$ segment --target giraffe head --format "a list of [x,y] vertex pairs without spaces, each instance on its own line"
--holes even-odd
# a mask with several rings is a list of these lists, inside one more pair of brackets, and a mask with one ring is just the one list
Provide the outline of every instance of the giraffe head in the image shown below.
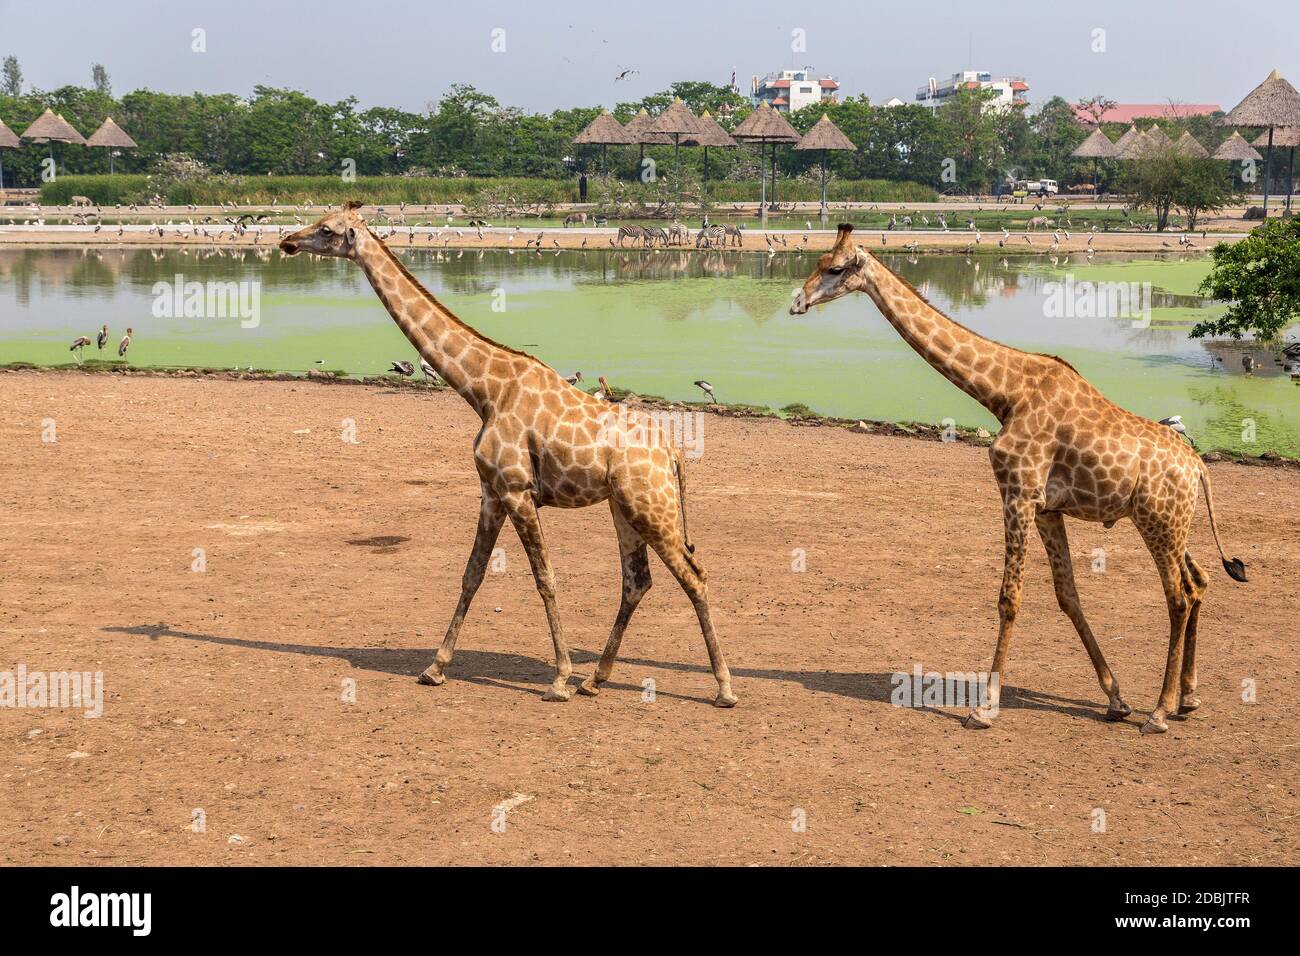
[[338,212],[328,213],[313,225],[304,228],[283,239],[278,246],[284,255],[294,255],[301,251],[321,256],[345,258],[355,258],[359,235],[366,233],[365,224],[356,211],[363,203],[353,200],[345,203]]
[[790,314],[799,315],[806,313],[809,307],[830,301],[852,292],[866,291],[872,283],[871,273],[879,264],[872,256],[852,241],[852,224],[840,224],[838,234],[834,247],[819,259],[816,267],[797,294],[790,308]]

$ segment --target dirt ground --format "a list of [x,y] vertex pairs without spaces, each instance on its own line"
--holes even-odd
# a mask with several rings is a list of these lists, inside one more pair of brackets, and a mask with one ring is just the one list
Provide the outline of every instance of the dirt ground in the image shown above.
[[[1273,864],[1294,863],[1300,843],[1295,595],[1300,499],[1295,470],[1212,464],[1224,541],[1249,564],[1251,583],[1239,586],[1218,569],[1203,509],[1197,513],[1192,550],[1214,574],[1201,622],[1201,710],[1157,737],[1137,733],[1163,673],[1168,624],[1154,569],[1132,526],[1069,525],[1084,606],[1136,714],[1112,725],[1082,646],[1056,605],[1041,544],[1031,547],[1026,594],[999,718],[987,732],[962,729],[963,708],[911,709],[889,703],[894,672],[986,670],[992,655],[1002,554],[1000,510],[985,451],[974,447],[711,416],[687,488],[692,536],[710,573],[714,618],[742,700],[732,711],[711,707],[714,686],[690,603],[653,556],[655,586],[632,621],[614,677],[599,698],[543,703],[551,667],[545,619],[518,541],[506,527],[504,571],[487,575],[443,687],[417,685],[452,612],[474,530],[478,491],[468,450],[478,421],[455,394],[307,383],[208,381],[23,372],[0,374],[0,671],[102,671],[105,708],[97,719],[72,709],[0,708],[0,860],[6,863],[225,864]],[[589,674],[618,604],[618,554],[607,509],[543,514],[578,678]],[[341,441],[345,418],[355,422],[358,444]],[[1097,548],[1105,548],[1105,573],[1089,570]],[[1243,681],[1255,682],[1256,702],[1243,702]]]

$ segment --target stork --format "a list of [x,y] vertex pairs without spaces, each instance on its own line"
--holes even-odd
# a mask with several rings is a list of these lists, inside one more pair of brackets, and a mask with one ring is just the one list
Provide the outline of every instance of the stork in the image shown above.
[[707,395],[710,402],[716,404],[713,387],[708,381],[700,379],[693,383]]
[[82,335],[73,340],[70,347],[78,364],[82,363],[82,351],[84,347],[90,344],[92,340],[88,336]]

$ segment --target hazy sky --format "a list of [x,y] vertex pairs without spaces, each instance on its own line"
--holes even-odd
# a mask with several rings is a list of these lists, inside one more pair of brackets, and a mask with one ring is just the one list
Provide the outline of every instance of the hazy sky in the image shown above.
[[[455,82],[467,82],[530,112],[637,99],[681,78],[728,83],[733,68],[744,93],[754,73],[805,65],[839,77],[844,95],[866,94],[879,103],[894,95],[908,101],[926,80],[970,67],[1026,76],[1034,103],[1057,93],[1071,100],[1098,92],[1121,102],[1210,102],[1230,108],[1276,67],[1294,83],[1300,81],[1300,4],[1290,0],[1235,4],[1214,0],[1046,0],[1023,4],[953,2],[949,0],[826,0],[822,2],[751,0],[518,2],[514,0],[401,3],[390,0],[317,0],[205,3],[164,0],[60,0],[56,3],[0,0],[0,55],[18,55],[28,84],[47,89],[66,84],[89,85],[91,62],[104,62],[117,94],[143,87],[170,92],[249,92],[257,84],[297,88],[328,102],[354,95],[364,104],[422,110]],[[207,52],[191,51],[191,30],[205,29]],[[806,53],[791,50],[793,30],[806,31]],[[493,30],[504,29],[505,52],[492,52]],[[1093,52],[1096,29],[1104,30],[1105,52]],[[615,84],[615,74],[630,68],[640,72]]]

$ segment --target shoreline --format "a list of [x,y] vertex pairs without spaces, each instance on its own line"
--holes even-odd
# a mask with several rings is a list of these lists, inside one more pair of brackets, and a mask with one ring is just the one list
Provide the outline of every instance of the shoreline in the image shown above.
[[[804,407],[798,412],[786,412],[796,404],[779,409],[756,405],[673,401],[660,396],[644,395],[612,387],[611,394],[620,401],[652,409],[700,412],[733,419],[752,419],[783,422],[792,427],[833,428],[860,434],[989,447],[995,435],[982,428],[958,425],[948,430],[931,423],[908,421],[901,422],[822,415]],[[447,391],[448,385],[393,375],[352,376],[333,370],[312,369],[300,374],[288,371],[244,370],[189,366],[173,368],[158,367],[104,366],[44,366],[23,362],[0,365],[0,374],[44,374],[121,375],[126,377],[231,381],[287,382],[391,388],[432,395]],[[1290,458],[1269,450],[1253,456],[1220,449],[1199,453],[1202,460],[1212,463],[1231,463],[1254,467],[1269,467],[1300,472],[1300,459]]]
[[[517,226],[484,228],[481,238],[473,228],[461,225],[384,227],[372,222],[371,227],[393,249],[463,250],[497,249],[537,255],[562,250],[644,252],[654,255],[680,253],[756,252],[772,254],[827,251],[835,244],[836,230],[744,228],[741,246],[696,248],[693,228],[685,245],[648,248],[625,238],[623,247],[616,244],[617,228]],[[1218,242],[1235,243],[1249,235],[1245,232],[1217,232],[1192,234],[1190,247],[1180,243],[1181,232],[1071,232],[1070,237],[1054,241],[1054,227],[1035,230],[1013,229],[1002,247],[1000,230],[995,232],[863,229],[855,232],[864,247],[887,252],[930,251],[987,255],[1078,254],[1109,252],[1208,254]],[[271,225],[238,234],[221,229],[204,234],[202,226],[164,226],[167,231],[159,237],[157,226],[133,225],[118,228],[111,224],[96,232],[93,226],[13,226],[0,226],[0,247],[34,248],[84,247],[157,248],[184,247],[277,250],[278,242],[298,227]]]

